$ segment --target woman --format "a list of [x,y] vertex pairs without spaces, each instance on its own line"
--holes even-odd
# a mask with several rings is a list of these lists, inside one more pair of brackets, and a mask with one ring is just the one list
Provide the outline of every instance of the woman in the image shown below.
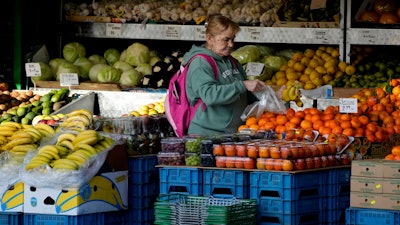
[[184,55],[184,62],[186,62],[193,56],[200,53],[211,56],[216,62],[219,72],[217,80],[210,64],[204,58],[198,57],[191,62],[187,75],[186,92],[190,103],[194,105],[198,99],[202,99],[206,106],[206,111],[202,111],[202,107],[198,107],[197,111],[190,124],[188,134],[204,135],[208,135],[228,133],[234,133],[243,122],[240,117],[247,105],[258,99],[250,92],[261,90],[265,86],[264,82],[257,80],[248,80],[243,67],[234,59],[230,56],[234,48],[234,40],[240,29],[239,25],[227,18],[221,15],[214,15],[209,17],[206,23],[206,43],[201,46],[193,45],[191,49]]

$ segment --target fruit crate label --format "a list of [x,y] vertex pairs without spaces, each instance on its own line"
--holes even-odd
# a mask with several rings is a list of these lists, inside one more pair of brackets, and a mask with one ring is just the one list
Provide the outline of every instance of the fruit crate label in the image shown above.
[[261,63],[249,62],[246,66],[246,74],[249,76],[260,76],[262,74],[265,67],[265,64]]
[[41,71],[40,64],[38,63],[27,63],[25,64],[26,76],[28,77],[41,76]]
[[375,31],[367,30],[362,30],[360,33],[359,37],[358,35],[358,42],[363,43],[372,44],[376,44],[378,39]]
[[76,73],[61,73],[60,76],[60,86],[77,86],[79,85],[79,81],[78,74]]
[[181,34],[180,29],[181,26],[171,25],[167,26],[166,26],[164,30],[164,35],[163,33],[164,38],[169,39],[180,39]]
[[248,39],[252,41],[258,41],[262,40],[262,28],[252,27],[246,27],[244,31],[245,31],[244,34],[246,37]]
[[339,101],[339,112],[342,113],[356,113],[358,112],[357,103],[357,99],[355,98],[340,98]]
[[106,37],[112,37],[117,38],[121,37],[122,31],[122,24],[120,23],[107,23],[106,26]]

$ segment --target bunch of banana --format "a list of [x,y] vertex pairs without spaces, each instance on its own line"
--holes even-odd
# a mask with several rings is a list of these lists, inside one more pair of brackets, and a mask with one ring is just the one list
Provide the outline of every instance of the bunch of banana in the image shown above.
[[282,100],[286,102],[295,101],[297,106],[302,107],[303,105],[303,103],[300,98],[301,97],[300,86],[298,82],[293,82],[286,86],[282,93]]
[[93,115],[89,110],[83,109],[78,109],[80,110],[75,110],[67,114],[64,120],[60,125],[59,128],[63,128],[66,130],[71,130],[80,131],[88,129],[93,126]]
[[84,130],[76,134],[67,132],[59,135],[55,144],[53,145],[46,145],[40,148],[38,152],[26,166],[26,170],[34,169],[43,165],[46,164],[55,169],[73,170],[77,170],[88,161],[91,157],[99,152],[107,149],[113,145],[114,141],[112,138],[106,137],[93,130]]

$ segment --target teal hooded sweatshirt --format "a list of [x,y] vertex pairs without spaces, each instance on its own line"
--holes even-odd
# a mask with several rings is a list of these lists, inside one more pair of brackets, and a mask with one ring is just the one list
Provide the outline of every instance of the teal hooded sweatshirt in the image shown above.
[[238,127],[244,123],[240,118],[246,106],[255,101],[256,97],[246,89],[242,81],[246,79],[246,74],[240,63],[233,64],[228,57],[222,57],[217,55],[203,46],[199,46],[193,45],[191,49],[184,55],[183,63],[185,63],[193,56],[200,53],[212,56],[217,63],[218,71],[218,80],[215,79],[215,75],[210,64],[203,58],[199,57],[194,59],[189,66],[186,83],[186,91],[190,104],[193,105],[200,99],[206,104],[206,109],[204,112],[202,107],[198,107],[196,113],[191,122],[189,127],[188,134],[203,135],[225,134],[237,132]]

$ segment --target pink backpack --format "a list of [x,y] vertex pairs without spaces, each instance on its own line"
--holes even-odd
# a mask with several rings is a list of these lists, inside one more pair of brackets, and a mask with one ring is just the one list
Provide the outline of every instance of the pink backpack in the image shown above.
[[201,57],[208,61],[211,65],[215,75],[215,78],[218,79],[218,69],[216,63],[212,57],[204,54],[195,55],[184,65],[181,64],[180,68],[174,75],[171,79],[169,83],[168,90],[164,105],[165,113],[167,119],[171,125],[175,133],[178,137],[182,137],[187,135],[189,125],[191,120],[195,114],[198,107],[201,103],[203,111],[206,111],[206,106],[203,101],[199,99],[194,106],[191,106],[188,100],[186,93],[186,77],[189,65],[193,59],[197,57]]

